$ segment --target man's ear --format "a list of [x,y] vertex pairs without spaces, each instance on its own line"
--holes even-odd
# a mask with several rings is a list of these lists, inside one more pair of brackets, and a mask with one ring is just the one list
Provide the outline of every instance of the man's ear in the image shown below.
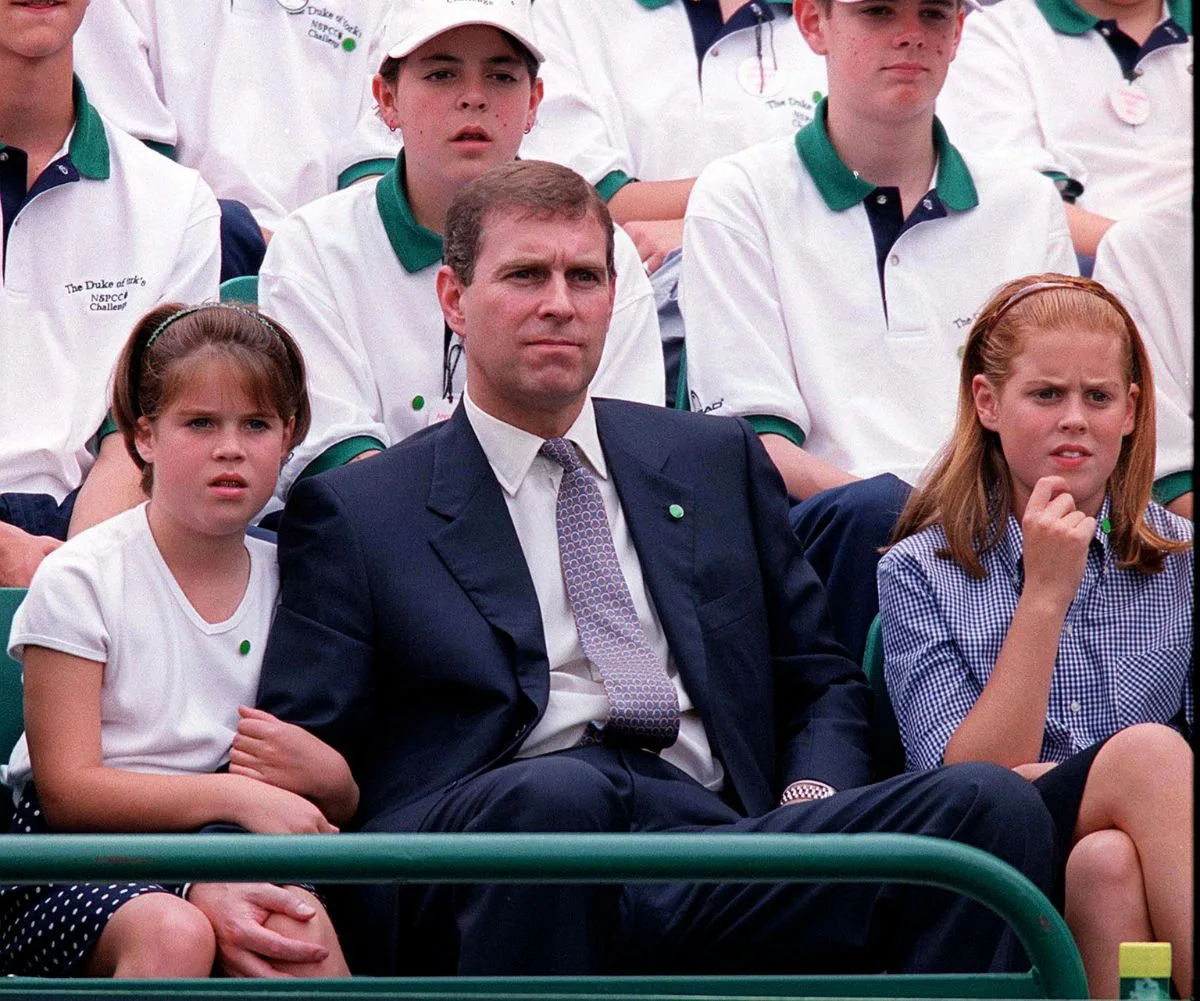
[[540,104],[543,98],[544,91],[543,82],[540,76],[535,78],[532,82],[530,101],[525,121],[524,132],[529,133],[532,129],[536,121],[537,111]]
[[437,296],[447,326],[465,340],[465,316],[462,309],[462,297],[468,286],[464,283],[449,265],[442,265],[437,272],[435,283]]
[[816,0],[797,0],[794,6],[796,23],[810,48],[815,54],[823,56],[827,55],[828,51],[824,36],[824,16]]
[[973,377],[972,384],[972,393],[978,419],[984,428],[994,431],[998,431],[998,394],[986,376],[978,374]]

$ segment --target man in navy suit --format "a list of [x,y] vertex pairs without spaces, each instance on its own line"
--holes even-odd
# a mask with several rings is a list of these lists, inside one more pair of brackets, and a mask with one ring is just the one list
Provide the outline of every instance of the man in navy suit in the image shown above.
[[[367,831],[903,831],[956,838],[995,852],[1046,888],[1051,878],[1052,823],[1035,790],[1016,774],[990,765],[963,765],[868,786],[868,688],[831,633],[823,592],[787,524],[787,491],[751,428],[744,422],[588,397],[614,301],[612,224],[604,204],[582,178],[563,167],[528,160],[497,167],[464,189],[447,215],[445,260],[436,284],[446,322],[465,342],[468,393],[450,418],[374,457],[297,483],[280,528],[281,603],[264,663],[259,706],[322,737],[347,759],[361,792],[355,827]],[[650,884],[621,887],[539,886],[378,887],[356,889],[342,937],[360,972],[565,973],[697,970],[757,972],[865,969],[927,971],[1002,968],[1019,962],[991,914],[945,892],[902,887]],[[597,487],[647,659],[673,692],[673,732],[663,748],[609,720],[616,704],[595,657],[585,653],[563,565],[575,561],[555,527],[562,466],[541,451],[545,439],[568,440]]]

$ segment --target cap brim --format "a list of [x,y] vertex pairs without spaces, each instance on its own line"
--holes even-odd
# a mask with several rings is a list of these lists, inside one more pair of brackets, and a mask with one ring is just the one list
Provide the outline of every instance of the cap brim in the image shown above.
[[386,53],[387,58],[402,59],[423,45],[442,34],[457,28],[478,25],[493,27],[515,38],[525,46],[537,61],[540,66],[545,60],[543,53],[527,36],[510,25],[491,20],[482,18],[462,21],[417,32],[392,46]]

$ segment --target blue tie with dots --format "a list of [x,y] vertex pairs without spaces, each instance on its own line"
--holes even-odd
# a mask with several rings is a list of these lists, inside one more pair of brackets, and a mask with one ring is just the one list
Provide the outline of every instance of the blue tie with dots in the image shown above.
[[633,600],[619,564],[598,483],[580,460],[573,445],[559,437],[542,442],[541,453],[564,468],[557,499],[556,521],[564,580],[583,651],[600,672],[611,709],[605,729],[628,737],[645,747],[659,749],[672,745],[678,736],[680,715],[677,691],[656,656],[637,617]]

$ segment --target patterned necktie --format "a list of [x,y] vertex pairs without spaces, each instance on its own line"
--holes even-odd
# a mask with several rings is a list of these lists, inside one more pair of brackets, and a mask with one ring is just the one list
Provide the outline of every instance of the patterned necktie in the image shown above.
[[573,445],[560,437],[544,441],[539,452],[564,468],[557,499],[556,521],[565,585],[584,653],[600,672],[611,709],[606,729],[634,738],[641,746],[658,749],[672,745],[678,736],[680,715],[677,692],[657,658],[639,622],[633,600],[618,560],[599,487],[589,470],[582,465]]

